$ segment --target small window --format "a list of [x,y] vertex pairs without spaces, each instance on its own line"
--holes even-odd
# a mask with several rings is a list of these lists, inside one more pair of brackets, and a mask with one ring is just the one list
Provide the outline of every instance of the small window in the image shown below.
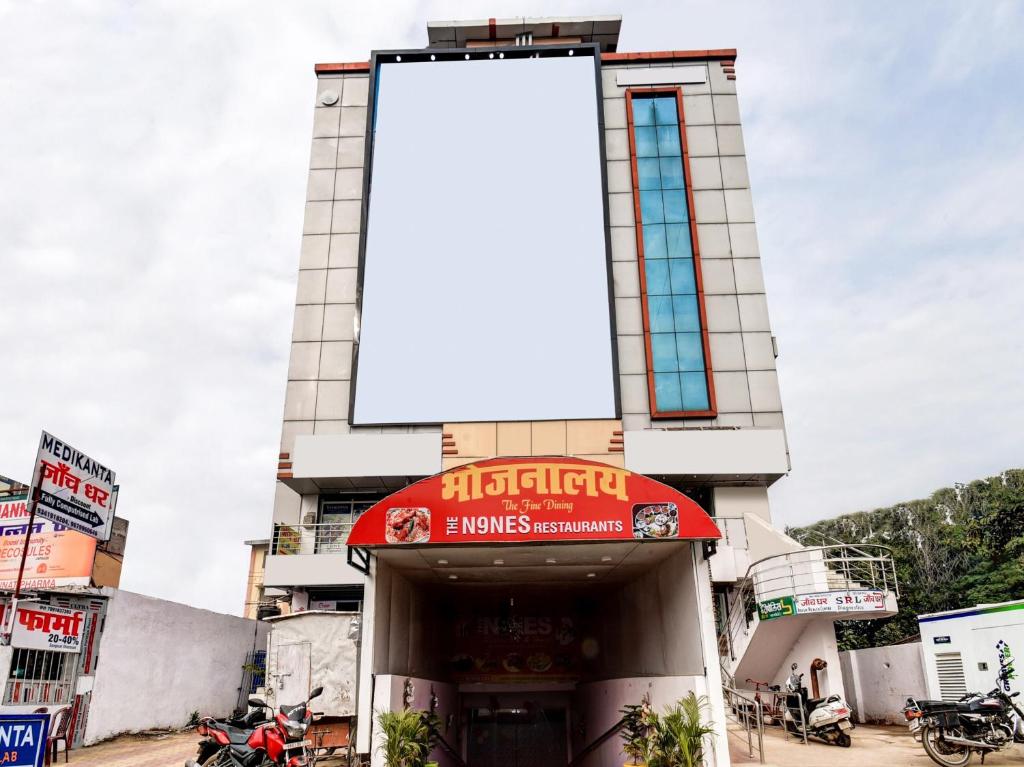
[[688,184],[688,158],[683,140],[684,126],[679,89],[627,91],[628,117],[639,259],[651,417],[704,417],[716,415],[710,364],[709,341],[704,317],[699,258]]
[[53,704],[62,704],[69,703],[73,700],[78,654],[18,648],[14,649],[4,699],[4,705]]

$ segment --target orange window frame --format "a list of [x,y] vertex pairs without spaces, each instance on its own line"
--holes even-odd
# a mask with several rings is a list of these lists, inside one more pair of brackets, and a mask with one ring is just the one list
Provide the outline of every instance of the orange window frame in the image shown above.
[[[714,384],[698,236],[694,212],[694,206],[682,91],[681,87],[656,87],[652,88],[626,89],[626,111],[634,205],[635,231],[639,269],[643,327],[650,415],[654,419],[712,417],[718,416]],[[709,406],[707,410],[658,411],[655,393],[654,369],[646,277],[641,209],[633,105],[634,94],[644,97],[658,95],[676,95],[678,123],[690,233],[691,238],[697,295]]]

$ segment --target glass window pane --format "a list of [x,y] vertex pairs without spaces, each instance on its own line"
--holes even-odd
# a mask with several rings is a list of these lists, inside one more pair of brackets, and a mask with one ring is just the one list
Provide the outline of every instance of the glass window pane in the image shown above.
[[664,211],[665,221],[668,223],[682,223],[688,221],[687,201],[685,191],[681,189],[675,190],[667,190],[663,192]]
[[694,332],[678,333],[676,337],[677,345],[677,355],[680,371],[704,371],[704,363],[703,348],[701,334]]
[[669,295],[671,291],[669,275],[668,260],[645,260],[645,268],[646,286],[648,295]]
[[644,255],[645,259],[652,258],[652,259],[667,258],[668,254],[666,243],[666,229],[664,225],[660,224],[643,226],[643,237]]
[[673,314],[672,297],[664,295],[648,295],[649,324],[651,333],[670,333],[675,330]]
[[683,296],[696,293],[695,277],[692,259],[670,259],[671,279],[671,291],[674,295]]
[[638,157],[653,157],[658,155],[658,140],[655,127],[636,127],[634,132],[635,136],[636,152]]
[[680,375],[682,390],[683,407],[687,410],[708,410],[709,404],[705,373],[684,372]]
[[640,196],[642,223],[647,224],[661,223],[664,222],[664,213],[662,197],[662,192],[658,190],[652,190],[650,191],[641,191]]
[[655,392],[656,402],[655,409],[662,412],[682,410],[682,401],[679,376],[677,373],[655,373]]
[[661,183],[662,188],[669,189],[682,189],[684,186],[684,181],[682,163],[680,159],[675,157],[668,157],[659,160],[660,167]]
[[667,240],[667,253],[668,257],[679,258],[692,258],[691,234],[688,224],[673,224],[665,227],[665,233]]
[[640,190],[647,190],[658,189],[662,187],[660,172],[660,164],[658,158],[638,158],[637,163],[637,170]]
[[673,312],[675,324],[675,328],[677,332],[700,332],[700,322],[697,302],[695,294],[687,296],[673,296]]
[[656,128],[657,134],[658,153],[663,157],[674,156],[681,156],[679,136],[679,130],[677,125],[671,125],[669,126],[660,126]]
[[639,126],[649,126],[654,125],[655,121],[654,100],[649,98],[634,98],[632,102],[633,116],[634,125]]
[[674,96],[654,98],[655,121],[659,125],[678,125],[677,108],[677,100]]
[[676,372],[678,368],[675,335],[671,333],[652,333],[651,340],[654,372]]

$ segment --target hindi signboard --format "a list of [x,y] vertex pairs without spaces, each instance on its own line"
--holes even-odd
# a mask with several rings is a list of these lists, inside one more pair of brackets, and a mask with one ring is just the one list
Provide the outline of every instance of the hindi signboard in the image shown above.
[[[97,545],[96,539],[69,529],[61,524],[37,517],[33,524],[22,584],[23,588],[32,590],[57,588],[68,586],[89,586]],[[0,502],[0,590],[14,590],[19,570],[20,561],[28,529],[29,512],[27,498],[21,497]]]
[[113,471],[76,449],[43,430],[36,459],[32,486],[38,489],[39,497],[35,512],[38,516],[98,539],[105,540],[109,535],[115,499],[114,481],[116,476]]
[[615,466],[575,458],[547,457],[543,458],[496,458],[454,468],[406,487],[372,506],[359,517],[346,541],[349,546],[368,547],[419,544],[640,540],[649,541],[719,539],[720,533],[709,515],[694,501],[677,490],[649,478]]
[[46,756],[47,735],[49,730],[49,714],[2,714],[0,718],[0,763],[5,767],[42,767]]
[[758,607],[759,619],[763,621],[794,615],[797,611],[794,604],[794,597],[790,596],[784,596],[779,598],[763,601],[758,603]]
[[808,614],[842,612],[856,612],[885,609],[885,594],[879,590],[837,590],[831,591],[796,595],[796,613],[801,614]]
[[17,616],[12,629],[11,646],[18,648],[48,650],[60,652],[80,652],[82,644],[85,614],[81,611],[61,607],[22,602],[18,605]]

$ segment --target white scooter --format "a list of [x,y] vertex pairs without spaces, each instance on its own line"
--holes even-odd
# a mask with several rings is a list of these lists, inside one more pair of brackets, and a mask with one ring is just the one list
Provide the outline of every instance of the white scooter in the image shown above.
[[806,726],[806,735],[818,738],[828,743],[844,747],[851,747],[852,741],[847,731],[854,726],[850,719],[851,709],[839,695],[833,695],[818,699],[809,699],[807,689],[802,683],[803,674],[797,674],[797,663],[792,663],[791,674],[786,683],[786,707],[784,718],[787,727],[803,734]]

